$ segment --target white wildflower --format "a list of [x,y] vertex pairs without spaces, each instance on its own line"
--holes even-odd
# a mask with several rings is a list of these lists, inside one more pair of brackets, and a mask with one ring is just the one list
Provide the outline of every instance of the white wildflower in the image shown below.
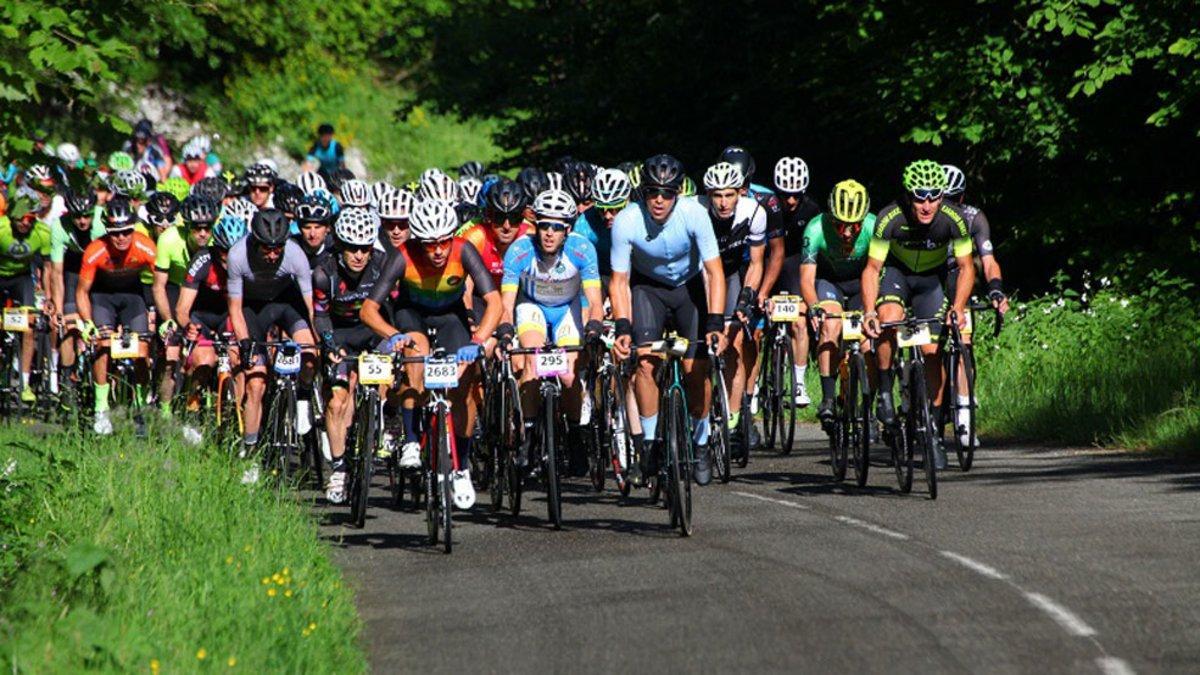
[[1129,303],[1128,299],[1124,298],[1120,300],[1120,305],[1123,309],[1124,308],[1128,307]]
[[1061,307],[1065,306],[1065,299],[1061,297],[1056,300],[1055,304],[1057,307]]
[[1111,284],[1110,280],[1106,275],[1105,277],[1101,277],[1100,282],[1101,287],[1107,287]]
[[17,462],[15,458],[10,458],[3,471],[0,475],[0,478],[7,478],[14,473],[17,467]]
[[1042,342],[1041,347],[1043,350],[1047,350],[1049,349],[1049,345],[1047,343],[1043,343]]

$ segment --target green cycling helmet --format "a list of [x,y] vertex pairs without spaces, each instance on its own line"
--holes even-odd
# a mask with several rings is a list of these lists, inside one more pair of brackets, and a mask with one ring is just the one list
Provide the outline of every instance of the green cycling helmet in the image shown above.
[[912,191],[919,188],[944,190],[947,186],[947,179],[945,171],[940,164],[931,160],[917,160],[906,166],[903,172],[903,186],[906,191]]
[[697,184],[689,177],[685,176],[680,187],[680,196],[695,196],[697,193]]
[[167,192],[173,195],[181,201],[188,196],[191,187],[184,178],[178,176],[174,176],[167,179],[158,185],[158,190]]
[[115,172],[120,171],[129,171],[134,169],[134,161],[131,155],[122,151],[112,152],[108,158],[107,164],[110,169]]

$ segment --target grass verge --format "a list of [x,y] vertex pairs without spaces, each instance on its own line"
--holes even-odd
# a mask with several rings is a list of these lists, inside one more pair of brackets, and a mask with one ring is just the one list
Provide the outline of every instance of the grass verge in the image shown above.
[[58,433],[39,435],[19,426],[0,429],[0,669],[12,672],[134,671],[363,672],[368,668],[357,640],[360,625],[353,600],[305,508],[290,495],[240,485],[238,468],[227,458],[167,440],[153,444],[119,436],[109,439]]

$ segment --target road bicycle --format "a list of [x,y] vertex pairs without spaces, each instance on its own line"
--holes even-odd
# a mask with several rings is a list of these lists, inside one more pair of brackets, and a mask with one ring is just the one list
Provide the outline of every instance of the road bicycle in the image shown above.
[[610,467],[619,491],[623,497],[628,497],[634,482],[640,479],[637,473],[637,459],[627,420],[626,395],[626,378],[619,363],[612,356],[611,325],[606,325],[606,332],[598,341],[587,347],[587,364],[583,377],[592,405],[586,425],[589,442],[589,473],[594,489],[602,492]]
[[[947,373],[942,406],[942,419],[950,424],[951,429],[950,438],[947,442],[944,423],[938,430],[938,434],[949,447],[953,447],[960,469],[965,473],[972,468],[977,441],[975,384],[977,375],[972,346],[963,340],[974,331],[974,311],[994,311],[993,338],[999,335],[1003,326],[1003,315],[991,303],[973,303],[968,307],[966,326],[960,331],[955,320],[949,321],[949,330],[943,332],[941,341],[945,354]],[[960,370],[965,381],[965,390],[960,386],[959,377]],[[966,425],[959,424],[960,416],[966,418]]]
[[759,389],[760,411],[762,415],[765,447],[774,448],[777,439],[782,454],[789,455],[793,447],[795,430],[799,415],[799,409],[794,403],[794,372],[795,358],[792,346],[792,330],[807,330],[803,324],[797,324],[803,319],[800,310],[802,299],[794,295],[777,295],[770,298],[769,306],[770,312],[766,329],[762,342],[761,365],[759,376]]
[[840,320],[842,324],[839,352],[837,390],[834,406],[834,416],[826,427],[830,440],[831,463],[834,479],[840,482],[846,478],[848,462],[854,467],[856,483],[860,488],[866,485],[870,468],[871,406],[872,395],[865,356],[862,350],[862,312],[824,312],[822,321]]
[[690,342],[683,338],[670,336],[665,339],[639,344],[638,348],[660,356],[663,361],[656,374],[659,391],[658,441],[656,450],[658,469],[657,478],[652,488],[652,501],[656,501],[657,493],[661,491],[669,510],[671,527],[679,529],[682,536],[688,537],[693,533],[692,512],[692,488],[694,463],[690,417],[688,413],[683,377],[682,361]]
[[895,328],[896,351],[894,369],[900,375],[897,379],[901,394],[896,419],[889,430],[894,464],[901,492],[906,494],[912,490],[915,456],[919,454],[924,473],[930,499],[936,499],[938,492],[935,453],[935,432],[925,376],[926,366],[922,346],[932,344],[931,325],[943,322],[941,317],[921,319],[915,317],[881,324],[882,329]]

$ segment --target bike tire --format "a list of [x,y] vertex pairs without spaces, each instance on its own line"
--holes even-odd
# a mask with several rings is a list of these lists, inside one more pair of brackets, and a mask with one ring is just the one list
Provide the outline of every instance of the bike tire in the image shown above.
[[443,552],[449,555],[452,551],[452,517],[453,507],[452,484],[453,461],[450,450],[452,441],[450,437],[447,415],[439,414],[437,418],[437,431],[439,438],[439,472],[442,477],[440,495],[440,525],[442,533]]
[[977,374],[974,361],[972,345],[964,345],[963,356],[963,364],[967,387],[964,393],[968,401],[967,415],[968,419],[967,431],[968,441],[968,447],[963,450],[962,456],[959,457],[960,467],[963,472],[969,472],[973,465],[974,456],[977,444],[977,429],[975,395],[975,385]]
[[366,513],[368,509],[371,478],[373,463],[371,458],[378,441],[379,432],[376,411],[378,404],[378,393],[370,392],[360,403],[359,409],[356,413],[357,438],[355,446],[353,481],[351,490],[352,500],[351,504],[352,520],[354,526],[360,529],[364,527]]
[[792,451],[794,446],[796,426],[799,420],[799,407],[794,404],[794,391],[797,384],[794,380],[795,370],[795,358],[792,348],[790,337],[785,331],[785,339],[779,350],[779,368],[781,372],[780,378],[781,386],[791,380],[791,386],[782,387],[785,391],[782,400],[786,403],[781,407],[782,417],[782,423],[780,434],[781,451],[783,455],[789,455]]
[[[770,449],[773,444],[773,438],[770,434],[773,423],[773,410],[770,402],[773,397],[773,349],[772,340],[768,338],[763,340],[760,358],[760,372],[758,386],[758,397],[763,435],[764,448]],[[743,435],[748,457],[749,445],[749,424],[744,431]]]
[[[590,441],[589,464],[589,474],[594,492],[602,492],[606,483],[608,466],[611,462],[611,440],[610,431],[606,426],[609,416],[608,406],[610,402],[604,393],[603,384],[603,378],[597,378],[598,385],[592,392],[593,406],[592,417],[589,421],[589,433],[583,435]],[[597,391],[602,393],[598,396],[594,395]]]
[[541,413],[543,426],[542,431],[542,441],[545,455],[544,466],[547,491],[547,507],[549,520],[555,529],[562,529],[561,492],[561,481],[558,463],[558,416],[557,397],[549,396],[543,399]]
[[687,537],[692,534],[691,458],[689,433],[686,409],[682,390],[674,386],[668,394],[668,409],[670,425],[666,435],[668,491],[671,503],[672,525],[678,527],[682,536]]
[[870,467],[870,420],[868,384],[865,361],[861,354],[853,354],[850,360],[848,397],[846,403],[849,414],[848,425],[848,439],[853,453],[856,485],[861,488],[867,485]]
[[765,449],[777,449],[776,441],[780,440],[780,434],[783,424],[783,375],[780,371],[779,350],[772,337],[768,336],[764,343],[770,345],[768,357],[764,357],[764,368],[769,362],[768,377],[768,395],[764,398],[760,395],[764,413],[764,435]]
[[914,470],[913,436],[907,414],[904,419],[899,421],[891,430],[891,442],[892,460],[898,483],[899,491],[903,494],[909,493],[912,488]]
[[504,446],[504,451],[507,456],[506,464],[508,473],[507,498],[508,509],[511,516],[515,519],[521,512],[524,487],[524,478],[522,470],[516,465],[516,455],[519,444],[523,442],[522,434],[527,432],[524,426],[523,414],[520,407],[519,388],[514,378],[508,377],[502,389],[505,403],[505,421],[502,426],[506,431]]
[[730,435],[728,424],[729,415],[728,406],[728,396],[724,381],[723,375],[714,368],[712,372],[712,390],[710,418],[709,446],[713,470],[721,483],[727,483],[731,480],[732,474]]
[[918,360],[912,364],[909,374],[909,385],[910,389],[909,412],[915,437],[913,442],[921,447],[922,461],[929,497],[932,501],[937,498],[937,472],[934,454],[935,433],[929,408],[930,404],[926,391],[924,364]]

